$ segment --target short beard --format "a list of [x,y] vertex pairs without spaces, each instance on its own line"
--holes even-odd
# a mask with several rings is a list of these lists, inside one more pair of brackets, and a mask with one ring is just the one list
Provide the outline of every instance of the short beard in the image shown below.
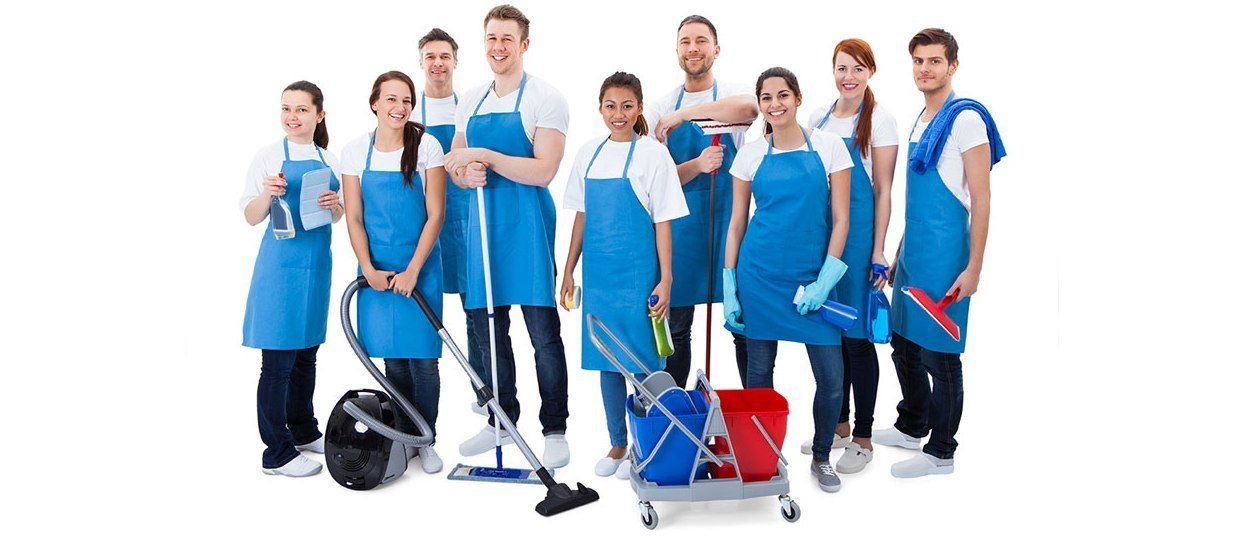
[[708,61],[705,58],[703,71],[696,73],[692,72],[688,69],[684,60],[679,61],[681,67],[688,78],[693,79],[700,79],[706,77],[711,71],[714,64],[714,60]]

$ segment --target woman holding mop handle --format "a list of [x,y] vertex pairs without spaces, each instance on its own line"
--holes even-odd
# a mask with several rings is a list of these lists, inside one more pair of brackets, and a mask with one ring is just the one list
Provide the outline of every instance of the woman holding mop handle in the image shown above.
[[[586,315],[595,315],[640,357],[648,370],[663,370],[666,360],[658,354],[649,316],[663,318],[668,312],[672,281],[672,235],[670,221],[689,214],[673,158],[662,144],[647,136],[647,125],[643,117],[643,95],[640,80],[631,74],[618,71],[603,81],[599,96],[599,111],[610,135],[584,143],[575,160],[564,197],[564,207],[577,211],[560,291],[562,304],[574,301],[574,271],[581,253],[583,260],[583,334],[587,334]],[[626,402],[626,380],[584,336],[582,348],[582,368],[600,371],[600,386],[612,449],[596,464],[595,471],[598,476],[628,476],[628,470],[617,471],[627,456]],[[646,377],[636,365],[626,364],[640,378]]]
[[[291,206],[296,233],[292,239],[276,240],[270,228],[264,233],[251,282],[243,328],[243,346],[262,349],[262,365],[257,398],[260,435],[266,447],[262,459],[263,473],[297,477],[317,474],[323,466],[298,453],[302,450],[323,453],[323,435],[318,431],[312,405],[317,349],[325,341],[331,273],[331,225],[305,230],[298,216],[303,175],[314,170],[338,167],[334,156],[327,151],[328,137],[321,89],[311,82],[301,81],[289,85],[281,94],[281,118],[286,138],[259,151],[250,167],[241,204],[247,223],[255,226],[268,218],[272,199],[284,195]],[[318,194],[318,206],[330,210],[334,223],[345,213],[337,193],[339,185],[334,173],[328,189]]]
[[[806,126],[836,134],[844,139],[854,165],[851,171],[850,226],[842,259],[850,268],[837,287],[839,301],[863,312],[872,285],[881,286],[886,282],[885,269],[873,270],[869,266],[888,267],[888,261],[884,254],[885,238],[891,212],[891,189],[899,141],[896,120],[879,105],[868,83],[876,68],[875,57],[868,43],[859,39],[846,39],[836,45],[833,55],[833,73],[840,98],[811,114]],[[879,364],[875,345],[868,339],[866,321],[859,321],[843,334],[844,385],[842,406],[832,448],[845,447],[845,453],[838,459],[836,470],[844,474],[860,472],[872,458],[871,430],[879,380]],[[854,395],[855,415],[852,442],[849,421],[851,387]],[[803,454],[812,454],[812,441],[802,444]],[[873,271],[881,275],[873,278]]]
[[[816,385],[813,409],[815,428],[811,469],[823,491],[837,492],[841,484],[829,461],[833,433],[841,405],[842,385],[841,331],[811,313],[819,309],[847,268],[841,260],[849,227],[850,170],[853,164],[841,138],[828,132],[804,130],[795,120],[802,97],[797,78],[785,68],[775,67],[762,72],[756,84],[759,109],[767,124],[766,143],[749,143],[740,150],[730,170],[734,178],[733,205],[727,240],[724,274],[724,306],[727,329],[746,334],[748,355],[747,387],[772,387],[778,340],[805,343]],[[758,208],[748,223],[752,193]],[[793,299],[800,285],[807,286],[795,305]]]
[[[438,362],[442,341],[410,295],[416,286],[437,314],[442,310],[442,271],[438,238],[444,219],[446,178],[441,147],[426,135],[425,126],[410,121],[415,90],[412,80],[402,72],[390,71],[375,79],[369,102],[378,121],[375,130],[354,140],[343,151],[343,172],[350,241],[359,262],[359,270],[370,286],[359,293],[357,309],[360,339],[371,356],[384,358],[385,374],[426,420],[434,436],[440,389]],[[423,470],[430,473],[441,471],[443,464],[433,447],[417,448]],[[403,412],[397,412],[398,429],[409,434],[418,432]]]

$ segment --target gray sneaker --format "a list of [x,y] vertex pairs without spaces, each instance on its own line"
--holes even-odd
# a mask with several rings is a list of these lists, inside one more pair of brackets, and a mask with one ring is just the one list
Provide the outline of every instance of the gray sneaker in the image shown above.
[[841,480],[833,468],[829,460],[813,460],[811,464],[811,472],[817,479],[819,487],[824,491],[830,493],[839,491],[841,484]]

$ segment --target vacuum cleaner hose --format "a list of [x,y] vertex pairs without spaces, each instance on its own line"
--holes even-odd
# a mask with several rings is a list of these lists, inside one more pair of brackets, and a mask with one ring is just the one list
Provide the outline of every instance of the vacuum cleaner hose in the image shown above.
[[396,403],[400,410],[404,412],[424,435],[412,435],[399,432],[384,424],[350,402],[346,402],[344,409],[348,414],[388,439],[415,447],[423,447],[431,445],[435,438],[430,433],[431,427],[414,407],[377,368],[358,339],[351,320],[350,310],[353,298],[359,289],[367,283],[365,277],[360,276],[348,285],[341,300],[340,311],[341,321],[347,341],[366,369]]

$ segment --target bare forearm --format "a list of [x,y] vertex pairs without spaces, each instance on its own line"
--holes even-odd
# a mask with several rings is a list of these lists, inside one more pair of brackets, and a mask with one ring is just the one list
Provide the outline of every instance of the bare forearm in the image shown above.
[[828,253],[832,256],[840,259],[843,253],[848,234],[850,224],[849,215],[849,206],[851,179],[851,171],[847,169],[830,174],[830,205],[832,221],[832,229],[829,240]]
[[734,177],[733,204],[729,226],[727,234],[724,264],[724,268],[736,268],[741,243],[747,230],[748,224],[751,187],[749,182]]
[[249,225],[253,226],[263,222],[269,215],[272,196],[261,193],[249,202],[244,209],[244,215],[246,220]]
[[873,257],[884,257],[887,231],[891,221],[892,205],[891,197],[897,150],[897,146],[872,148],[873,168],[874,220]]
[[669,221],[655,223],[656,245],[661,277],[661,281],[672,282],[672,248],[671,225]]
[[738,95],[687,108],[679,111],[687,119],[707,118],[720,122],[728,123],[753,121],[758,115],[758,110],[755,98],[747,95]]
[[700,173],[697,159],[692,159],[677,165],[677,171],[680,182],[683,186],[697,177]]
[[356,176],[344,175],[342,183],[342,188],[345,194],[346,210],[345,218],[351,246],[362,270],[367,272],[375,270],[369,252],[369,242],[364,223],[364,206],[361,198],[360,179]]
[[963,160],[970,197],[970,256],[967,269],[979,273],[982,267],[990,219],[990,144],[982,144],[963,153]]
[[559,167],[560,158],[552,159],[517,157],[507,155],[489,150],[484,163],[495,172],[515,182],[532,186],[547,187],[553,179]]
[[574,273],[582,252],[584,221],[584,213],[580,212],[576,212],[575,220],[571,234],[571,240],[565,265],[564,273],[570,276]]

